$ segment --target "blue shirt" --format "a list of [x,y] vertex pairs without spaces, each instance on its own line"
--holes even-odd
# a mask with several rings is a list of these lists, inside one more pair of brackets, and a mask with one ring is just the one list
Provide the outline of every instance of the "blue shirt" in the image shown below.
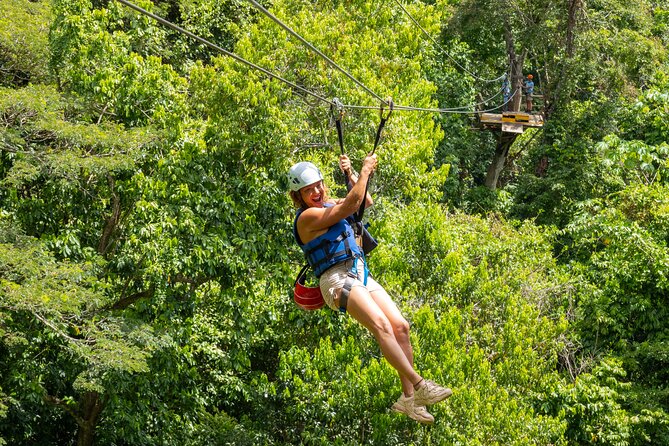
[[525,84],[525,86],[526,94],[530,95],[533,94],[534,84],[535,83],[531,80],[527,80]]

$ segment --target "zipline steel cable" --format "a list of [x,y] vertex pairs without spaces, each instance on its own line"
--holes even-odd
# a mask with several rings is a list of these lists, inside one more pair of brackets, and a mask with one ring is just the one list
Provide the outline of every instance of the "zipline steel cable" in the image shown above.
[[[310,49],[320,56],[336,69],[345,75],[355,83],[384,104],[388,105],[387,101],[378,95],[351,75],[313,45],[261,5],[255,0],[247,0],[255,7],[273,21],[294,36]],[[440,109],[442,113],[449,112],[457,113],[466,108],[470,108],[487,102],[499,95],[501,91],[491,97],[477,104],[452,108]],[[411,19],[428,37],[432,39],[434,43],[441,48],[437,42],[429,36],[429,35],[397,0],[396,0],[400,6]],[[474,74],[468,71],[452,58],[454,63],[477,79],[481,79]],[[486,82],[493,82],[501,79],[506,75],[504,74],[498,78],[493,80],[482,80]],[[410,110],[409,108],[400,106],[395,106],[396,109]],[[432,112],[438,109],[431,109]],[[346,107],[350,109],[355,107]]]
[[263,73],[290,86],[295,89],[329,104],[334,105],[330,100],[310,91],[305,88],[291,82],[233,53],[228,51],[221,47],[182,28],[177,25],[138,6],[126,0],[115,0],[134,10],[143,14],[176,31],[184,34],[213,49],[217,50],[241,63],[242,63],[262,72]]
[[[500,95],[501,91],[496,94],[485,101],[468,106],[450,109],[442,108],[427,108],[408,106],[394,105],[394,110],[409,111],[414,111],[429,112],[445,114],[482,114],[498,110],[508,104],[518,92],[516,89],[509,99],[502,104],[496,107],[484,110],[475,111],[469,110],[463,110],[463,108],[470,107],[477,105],[483,104]],[[352,109],[378,109],[378,107],[353,105],[344,105],[345,108]]]
[[346,76],[356,84],[385,105],[388,105],[388,102],[359,81],[349,73],[333,61],[291,28],[271,13],[256,1],[254,0],[246,0],[249,2],[257,9],[299,40],[310,49],[321,57],[332,66]]
[[[196,35],[189,31],[126,0],[115,0],[140,13],[157,21],[165,26],[190,37],[197,41],[230,57],[237,61],[261,72],[274,79],[281,81],[293,88],[332,106],[337,106],[334,102],[269,71],[203,38]],[[441,108],[426,108],[394,105],[394,110],[414,111],[461,114],[479,114],[497,110],[506,104],[486,110],[476,111],[461,110],[470,106],[460,107],[451,109]],[[378,110],[378,106],[365,106],[344,104],[343,107],[350,109],[369,109]],[[356,80],[355,82],[359,84],[367,91],[383,103],[387,105],[387,101],[374,93]],[[489,100],[500,94],[497,94],[487,100]],[[328,60],[326,56],[321,55]],[[308,42],[304,41],[309,46]]]
[[[255,0],[246,0],[281,27],[297,38],[301,42],[350,79],[355,83],[384,104],[389,105],[387,101],[368,88],[336,63],[317,48],[283,22]],[[477,104],[468,105],[460,107],[437,109],[425,109],[419,111],[434,111],[439,110],[440,113],[474,113],[463,109],[474,107],[483,104],[500,95],[502,92],[500,91],[491,97]],[[400,6],[413,21],[422,29],[424,33],[430,37],[424,29],[420,26],[403,6],[396,0]],[[414,107],[410,107],[395,105],[395,109],[400,110],[411,110],[418,111],[420,110]],[[343,105],[347,108],[364,108],[362,107],[356,107]],[[506,75],[504,74],[500,77],[492,81],[500,80]],[[459,66],[464,70],[467,71],[464,67],[460,66],[457,61],[453,60]],[[475,73],[467,72],[475,77]],[[438,46],[438,42],[433,42]]]
[[506,73],[494,79],[485,79],[478,76],[464,67],[456,60],[434,39],[406,9],[399,0],[394,0],[397,4],[402,10],[418,28],[422,31],[424,35],[432,41],[435,45],[438,48],[452,61],[460,68],[474,78],[483,82],[492,83],[501,80],[506,74]]

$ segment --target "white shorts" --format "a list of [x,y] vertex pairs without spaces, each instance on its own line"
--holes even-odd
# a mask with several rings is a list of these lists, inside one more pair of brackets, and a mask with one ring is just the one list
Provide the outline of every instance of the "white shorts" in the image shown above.
[[[339,307],[334,302],[339,296],[346,280],[350,277],[348,273],[352,271],[353,260],[348,260],[332,267],[327,270],[321,275],[319,284],[325,303],[334,310],[338,311]],[[378,290],[382,290],[382,288],[372,277],[368,275],[367,280],[367,285],[364,285],[364,273],[365,267],[363,259],[356,259],[357,273],[357,277],[354,281],[352,288],[356,286],[364,286],[371,293]]]

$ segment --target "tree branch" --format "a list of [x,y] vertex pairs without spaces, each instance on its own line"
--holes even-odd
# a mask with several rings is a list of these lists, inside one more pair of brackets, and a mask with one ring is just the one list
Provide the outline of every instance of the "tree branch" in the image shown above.
[[43,400],[48,403],[54,406],[62,409],[74,418],[78,426],[83,427],[86,421],[74,410],[63,400],[51,395],[47,395],[43,396]]
[[37,319],[66,341],[76,344],[94,345],[96,341],[88,339],[80,339],[74,338],[70,336],[63,331],[50,321],[38,313],[29,309],[25,308],[19,308],[9,305],[2,305],[0,308],[19,313],[23,311],[33,315]]
[[121,299],[112,305],[109,309],[116,310],[124,309],[132,304],[143,298],[150,297],[154,292],[154,288],[152,287],[148,289],[131,295]]
[[107,178],[112,196],[112,214],[107,220],[97,248],[99,254],[104,256],[107,252],[110,246],[109,240],[117,225],[120,217],[120,198],[114,189],[115,185],[114,178],[108,173]]

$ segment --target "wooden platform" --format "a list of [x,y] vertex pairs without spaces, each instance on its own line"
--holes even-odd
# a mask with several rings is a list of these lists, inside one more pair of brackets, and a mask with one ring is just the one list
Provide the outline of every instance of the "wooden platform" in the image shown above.
[[514,133],[522,133],[525,127],[531,127],[535,128],[542,127],[544,122],[541,115],[530,114],[521,112],[505,112],[500,114],[490,113],[483,113],[480,117],[480,122],[487,126],[502,126],[502,131]]

